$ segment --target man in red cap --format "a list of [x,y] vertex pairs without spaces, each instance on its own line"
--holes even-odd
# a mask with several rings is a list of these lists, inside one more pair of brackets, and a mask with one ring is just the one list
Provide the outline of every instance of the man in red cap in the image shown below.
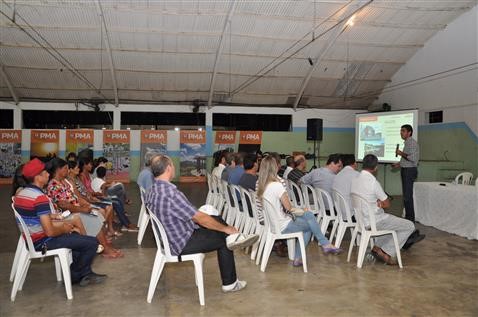
[[98,242],[94,237],[86,236],[78,234],[72,224],[65,222],[60,226],[53,225],[50,215],[53,207],[49,199],[42,190],[49,180],[49,174],[45,169],[45,164],[36,158],[25,164],[22,171],[25,179],[28,185],[19,192],[14,199],[14,206],[16,210],[24,220],[27,226],[36,250],[39,251],[63,248],[68,248],[72,250],[73,256],[73,262],[70,267],[72,283],[79,283],[81,287],[93,283],[102,283],[107,276],[92,272],[91,268],[91,264],[97,250]]

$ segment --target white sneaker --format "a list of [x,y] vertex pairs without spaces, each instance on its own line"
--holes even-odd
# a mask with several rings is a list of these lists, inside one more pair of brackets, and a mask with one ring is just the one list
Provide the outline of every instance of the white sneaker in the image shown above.
[[232,292],[236,292],[241,290],[246,287],[247,283],[246,281],[235,280],[237,281],[232,284],[224,286],[222,286],[222,291],[226,293]]
[[244,248],[249,246],[255,243],[259,238],[259,237],[260,236],[251,234],[252,235],[245,235],[241,233],[234,233],[236,234],[229,235],[226,239],[227,248],[231,250],[234,250],[240,248]]

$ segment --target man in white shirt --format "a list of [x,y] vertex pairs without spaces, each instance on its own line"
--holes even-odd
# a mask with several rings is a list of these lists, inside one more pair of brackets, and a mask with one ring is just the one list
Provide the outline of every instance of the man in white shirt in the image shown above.
[[[415,231],[415,226],[413,222],[384,212],[384,208],[390,207],[390,202],[387,196],[373,174],[377,171],[378,160],[376,156],[372,154],[367,154],[363,160],[363,170],[356,178],[352,180],[351,189],[351,194],[356,194],[362,197],[371,204],[369,208],[374,211],[377,230],[395,230],[397,237],[400,249],[406,243],[408,238]],[[375,245],[372,250],[372,254],[379,259],[390,265],[396,264],[396,261],[391,258],[396,256],[393,238],[391,235],[383,235],[375,238]],[[366,227],[370,225],[369,214],[367,212],[356,210],[356,213],[360,211]]]
[[226,154],[229,152],[226,152],[225,150],[221,152],[217,166],[212,170],[212,175],[216,177],[217,179],[221,179],[221,176],[223,171],[226,167]]
[[[341,158],[342,163],[344,167],[335,177],[333,182],[332,189],[340,193],[344,198],[347,204],[352,216],[353,214],[353,210],[350,195],[352,180],[360,174],[357,170],[357,165],[354,154],[344,154]],[[344,209],[342,216],[345,221],[347,218]]]

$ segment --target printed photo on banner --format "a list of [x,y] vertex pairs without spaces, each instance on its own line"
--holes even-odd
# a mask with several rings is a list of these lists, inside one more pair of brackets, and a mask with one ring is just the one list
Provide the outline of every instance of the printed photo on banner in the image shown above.
[[129,182],[130,158],[130,130],[104,130],[103,135],[104,151],[103,155],[108,161],[107,178],[109,180],[114,180],[122,182]]
[[219,151],[226,150],[232,152],[236,151],[235,150],[236,138],[236,131],[216,131],[215,134],[215,151]]
[[16,168],[22,163],[21,156],[21,130],[0,130],[0,184],[10,184]]
[[167,154],[167,130],[141,130],[141,149],[140,166],[143,167],[144,165],[144,158],[147,153],[162,154]]
[[191,131],[185,130],[180,132],[180,182],[204,182],[206,173],[206,136],[205,131],[189,130]]
[[76,154],[84,150],[88,149],[93,150],[94,136],[94,131],[87,129],[76,129],[72,130],[68,129],[66,131],[66,154],[72,152]]
[[48,160],[54,157],[58,157],[59,147],[59,130],[31,130],[31,144],[30,157],[37,157],[41,159]]

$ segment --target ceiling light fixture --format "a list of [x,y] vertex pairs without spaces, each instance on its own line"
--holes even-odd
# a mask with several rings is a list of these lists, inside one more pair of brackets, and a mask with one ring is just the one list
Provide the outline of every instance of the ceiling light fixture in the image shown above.
[[354,16],[350,17],[346,24],[346,26],[350,26],[350,27],[354,25],[354,23],[355,15],[352,15]]

